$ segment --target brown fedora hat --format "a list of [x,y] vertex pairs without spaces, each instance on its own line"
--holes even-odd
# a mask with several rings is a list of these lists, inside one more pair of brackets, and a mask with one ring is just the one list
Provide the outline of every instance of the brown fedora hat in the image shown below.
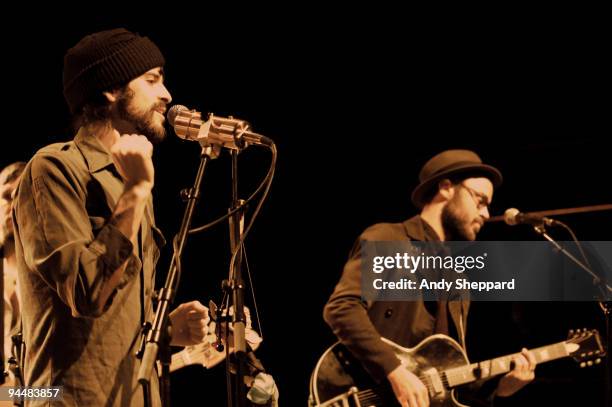
[[412,201],[418,208],[422,208],[425,204],[424,199],[427,195],[428,191],[437,184],[441,180],[462,173],[466,173],[483,176],[489,178],[496,189],[501,185],[503,178],[501,172],[494,167],[484,164],[478,155],[472,151],[468,150],[446,150],[431,158],[422,168],[419,174],[420,184],[412,191]]

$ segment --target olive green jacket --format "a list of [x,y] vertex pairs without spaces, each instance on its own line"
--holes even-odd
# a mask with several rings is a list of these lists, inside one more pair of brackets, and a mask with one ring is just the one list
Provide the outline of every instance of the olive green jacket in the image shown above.
[[[71,142],[50,145],[37,152],[25,169],[18,189],[13,213],[18,264],[18,281],[22,306],[23,335],[26,346],[24,365],[25,384],[29,386],[63,386],[63,402],[33,401],[28,405],[77,406],[137,406],[143,404],[142,393],[136,379],[139,363],[134,354],[143,322],[151,318],[155,267],[164,238],[154,224],[152,201],[148,202],[139,233],[139,245],[135,249],[130,240],[108,222],[125,186],[114,166],[109,153],[96,138],[85,135],[81,130]],[[128,263],[123,279],[101,311],[95,307],[103,283],[127,259]],[[156,378],[152,381],[154,406],[160,404]]]

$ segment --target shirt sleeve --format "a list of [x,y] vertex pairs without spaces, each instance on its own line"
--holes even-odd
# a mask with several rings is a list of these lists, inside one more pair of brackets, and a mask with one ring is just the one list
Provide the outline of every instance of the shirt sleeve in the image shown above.
[[118,288],[125,286],[141,268],[140,260],[134,255],[131,241],[106,219],[102,227],[94,232],[86,206],[87,191],[83,188],[76,175],[60,160],[54,157],[35,156],[24,172],[17,196],[14,215],[26,265],[28,269],[39,274],[44,281],[57,293],[59,297],[71,310],[74,317],[94,317],[102,315],[109,307],[117,291],[113,292],[106,303],[100,308],[99,299],[103,288],[115,270],[129,260],[124,276]]

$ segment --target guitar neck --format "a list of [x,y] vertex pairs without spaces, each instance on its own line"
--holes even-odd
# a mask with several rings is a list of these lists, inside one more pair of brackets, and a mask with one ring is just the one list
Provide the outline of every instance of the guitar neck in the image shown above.
[[[453,387],[473,382],[482,379],[486,379],[509,372],[512,368],[512,361],[515,356],[520,355],[520,353],[515,353],[469,365],[449,369],[444,371],[449,387]],[[537,348],[530,350],[539,364],[569,356],[569,354],[566,346],[566,342],[561,342]]]

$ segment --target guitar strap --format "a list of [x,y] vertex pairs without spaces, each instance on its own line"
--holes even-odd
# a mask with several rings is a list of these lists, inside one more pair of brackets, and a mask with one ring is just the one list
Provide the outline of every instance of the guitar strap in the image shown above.
[[437,300],[437,308],[435,324],[434,331],[435,334],[440,334],[449,335],[448,316],[447,306],[448,304],[447,300],[443,299]]

